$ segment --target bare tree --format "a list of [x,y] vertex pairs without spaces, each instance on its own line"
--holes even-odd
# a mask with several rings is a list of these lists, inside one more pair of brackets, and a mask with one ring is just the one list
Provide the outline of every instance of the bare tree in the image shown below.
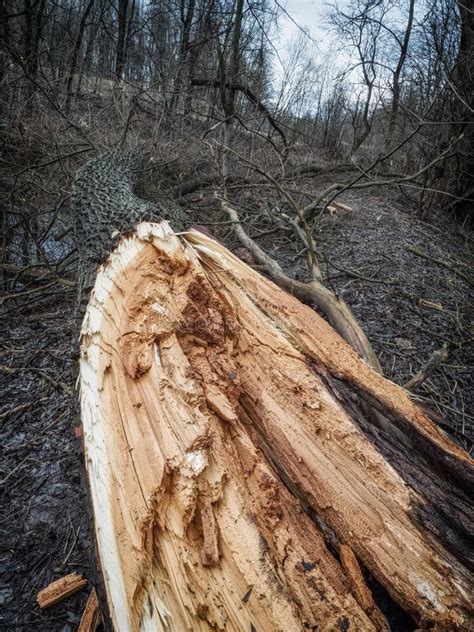
[[386,10],[379,1],[375,6],[381,10],[379,19],[375,20],[372,15],[373,3],[365,0],[358,0],[351,6],[349,14],[336,8],[330,14],[330,19],[335,28],[338,35],[342,38],[346,46],[350,45],[356,55],[356,59],[342,74],[347,76],[355,72],[360,78],[361,86],[358,91],[358,95],[354,105],[349,107],[353,131],[353,137],[349,154],[349,158],[353,156],[365,141],[371,132],[376,105],[380,99],[379,87],[377,83],[380,67],[380,55],[379,51],[383,20]]
[[392,86],[392,103],[388,128],[387,144],[387,148],[390,147],[394,133],[400,107],[401,87],[401,77],[408,53],[408,49],[413,26],[415,5],[415,0],[409,0],[408,19],[402,41],[395,33],[394,36],[396,41],[400,48],[400,52],[397,64],[393,73]]
[[461,20],[461,30],[458,54],[453,71],[453,90],[455,94],[454,120],[456,121],[454,125],[455,133],[461,128],[464,137],[464,141],[461,147],[461,152],[459,164],[459,175],[455,186],[455,190],[459,198],[454,204],[463,215],[471,215],[474,203],[474,59],[474,11],[464,2],[458,0],[457,4]]

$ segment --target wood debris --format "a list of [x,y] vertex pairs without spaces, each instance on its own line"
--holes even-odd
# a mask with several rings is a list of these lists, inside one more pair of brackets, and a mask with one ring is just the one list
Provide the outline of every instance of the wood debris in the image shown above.
[[98,597],[94,587],[90,594],[83,613],[77,632],[95,632],[101,622],[101,615]]
[[53,605],[65,599],[80,590],[87,584],[87,580],[82,578],[82,576],[76,573],[72,573],[52,582],[38,593],[37,600],[39,607],[43,609]]
[[339,551],[342,565],[348,577],[352,591],[357,601],[361,607],[367,614],[375,626],[377,630],[384,631],[389,631],[390,627],[385,617],[375,603],[372,594],[365,581],[356,556],[350,546],[341,543]]
[[326,207],[328,212],[332,216],[336,214],[338,210],[351,211],[353,211],[353,208],[347,205],[337,201],[333,201]]

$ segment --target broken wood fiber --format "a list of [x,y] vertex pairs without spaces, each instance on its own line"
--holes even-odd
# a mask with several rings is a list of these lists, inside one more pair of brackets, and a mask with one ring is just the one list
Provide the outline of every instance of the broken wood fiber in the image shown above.
[[[117,630],[299,630],[317,625],[319,630],[382,630],[386,624],[364,583],[360,566],[365,567],[416,622],[439,630],[472,628],[474,617],[469,597],[472,587],[466,538],[473,525],[468,493],[474,470],[472,460],[440,431],[410,399],[407,393],[372,370],[315,312],[275,286],[206,235],[192,231],[178,238],[164,222],[138,225],[135,234],[123,239],[99,272],[83,324],[80,367],[81,405],[85,450],[100,558],[111,619]],[[385,416],[388,429],[376,431],[352,401],[351,392]],[[337,559],[327,535],[337,542],[351,546]]]
[[90,592],[77,632],[95,632],[101,622],[101,615],[99,601],[95,588]]
[[45,608],[53,605],[65,599],[80,590],[87,584],[87,580],[82,578],[82,576],[76,573],[73,573],[56,580],[40,591],[37,596],[37,602],[40,608]]
[[376,604],[371,592],[366,583],[356,557],[350,546],[341,544],[339,553],[342,565],[348,578],[352,592],[360,606],[367,614],[374,624],[377,630],[389,631],[390,627],[385,617]]

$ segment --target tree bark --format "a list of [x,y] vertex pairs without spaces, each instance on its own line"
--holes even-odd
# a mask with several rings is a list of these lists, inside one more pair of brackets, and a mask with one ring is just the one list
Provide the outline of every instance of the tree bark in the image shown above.
[[[180,9],[182,26],[181,30],[180,53],[173,94],[170,106],[170,111],[174,111],[178,104],[183,81],[183,76],[186,76],[187,67],[190,48],[190,39],[195,7],[195,0],[189,0],[186,4],[186,0],[181,0],[181,4]],[[186,10],[184,5],[188,5]]]
[[[388,625],[365,584],[364,567],[420,626],[438,630],[471,629],[474,623],[468,537],[472,522],[468,497],[473,488],[474,470],[472,460],[439,431],[403,390],[375,372],[314,311],[272,284],[207,236],[191,230],[179,239],[165,223],[138,225],[135,234],[123,239],[99,272],[83,325],[80,367],[81,404],[86,459],[94,511],[98,547],[112,621],[116,629],[229,630],[383,630]],[[409,454],[394,433],[375,431],[356,402],[364,401],[385,415],[412,444]]]
[[414,15],[415,0],[410,0],[409,5],[407,26],[406,27],[403,40],[400,45],[400,55],[393,75],[392,90],[392,104],[389,121],[388,132],[387,145],[386,149],[389,150],[392,143],[396,123],[399,111],[401,89],[400,80],[407,56],[413,25]]
[[129,0],[119,0],[118,19],[118,30],[116,56],[115,73],[115,78],[118,83],[122,80],[125,62],[126,45],[127,18],[128,4]]
[[94,5],[95,0],[89,0],[89,3],[87,4],[81,19],[72,55],[70,70],[67,82],[66,93],[66,101],[65,106],[66,114],[70,113],[69,112],[72,95],[72,82],[77,68],[79,55],[87,22],[88,17],[91,10]]
[[219,78],[221,98],[221,102],[225,117],[224,128],[224,148],[222,158],[222,174],[225,180],[231,175],[230,158],[227,148],[231,148],[234,133],[235,119],[235,101],[236,91],[233,85],[238,79],[240,66],[240,55],[241,53],[239,48],[243,13],[244,0],[236,0],[235,10],[230,49],[230,59],[227,68],[224,57],[224,53],[220,47],[218,51],[219,59]]
[[457,174],[457,181],[453,182],[451,190],[459,197],[452,205],[460,216],[469,218],[473,221],[474,177],[474,11],[465,2],[457,1],[461,22],[461,34],[457,61],[453,73],[453,79],[455,87],[455,99],[453,132],[457,135],[462,132],[464,137],[459,149],[459,169]]
[[0,82],[2,81],[6,71],[7,61],[10,53],[11,39],[10,41],[11,31],[9,21],[10,17],[4,0],[0,0]]

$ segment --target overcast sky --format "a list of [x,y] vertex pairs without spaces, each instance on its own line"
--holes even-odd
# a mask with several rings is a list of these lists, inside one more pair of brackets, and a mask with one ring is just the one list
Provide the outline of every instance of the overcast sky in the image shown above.
[[283,52],[291,40],[295,38],[299,31],[298,25],[308,32],[316,42],[321,43],[325,35],[325,28],[321,26],[322,19],[327,7],[328,3],[323,0],[283,0],[278,3],[284,8],[288,15],[282,12],[279,22],[280,28],[280,35],[278,44],[278,48]]

